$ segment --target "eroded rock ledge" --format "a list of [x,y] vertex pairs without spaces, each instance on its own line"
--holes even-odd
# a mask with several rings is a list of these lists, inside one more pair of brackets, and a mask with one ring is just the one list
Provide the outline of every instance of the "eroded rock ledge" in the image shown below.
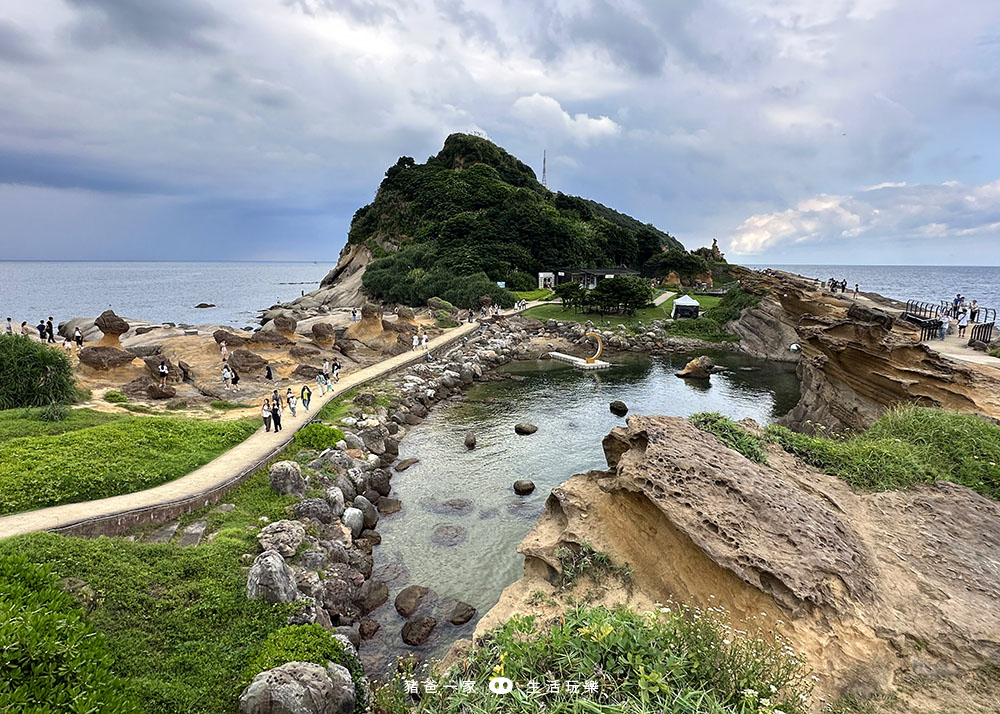
[[904,492],[856,494],[841,480],[818,472],[775,447],[768,453],[769,467],[751,462],[683,419],[657,416],[630,416],[627,428],[615,428],[603,441],[609,469],[575,476],[551,492],[544,515],[518,548],[526,557],[525,577],[507,589],[477,629],[477,635],[516,612],[532,612],[526,595],[557,581],[561,566],[556,552],[562,546],[587,542],[633,568],[638,592],[633,602],[689,602],[703,607],[723,605],[744,630],[777,629],[820,675],[819,692],[827,696],[890,689],[901,674],[947,679],[1000,659],[1000,504],[958,485],[939,483]]

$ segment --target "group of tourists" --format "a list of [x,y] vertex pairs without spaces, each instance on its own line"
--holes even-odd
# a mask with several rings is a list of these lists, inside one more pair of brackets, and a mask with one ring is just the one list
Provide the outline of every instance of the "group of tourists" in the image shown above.
[[300,402],[304,410],[308,413],[312,395],[308,385],[303,385],[297,398],[291,387],[287,388],[285,394],[281,395],[277,389],[273,390],[271,397],[264,400],[261,409],[261,415],[266,431],[270,432],[273,428],[276,433],[282,431],[282,417],[286,408],[293,419],[297,416],[297,408]]
[[[5,334],[19,334],[26,337],[32,337],[36,335],[41,342],[51,344],[57,344],[54,317],[50,316],[46,319],[40,319],[38,325],[33,327],[29,326],[27,321],[22,321],[16,330],[11,317],[6,318]],[[72,336],[64,336],[61,345],[67,352],[80,351],[83,347],[83,335],[79,327],[76,327]]]
[[333,384],[339,382],[339,375],[342,368],[339,360],[335,359],[332,363],[328,359],[324,361],[322,371],[316,374],[317,384],[321,395],[326,392],[333,391]]
[[[826,286],[832,293],[846,293],[848,283],[845,279],[839,281],[832,277],[826,282]],[[857,300],[860,288],[859,284],[854,284],[853,298]]]
[[948,330],[952,322],[956,324],[958,337],[965,337],[967,328],[970,322],[977,322],[981,309],[976,299],[967,304],[967,298],[959,293],[950,303],[943,308],[940,315],[939,339],[943,340],[947,337]]
[[412,349],[416,351],[421,345],[424,350],[428,350],[428,335],[425,329],[422,326],[412,337]]

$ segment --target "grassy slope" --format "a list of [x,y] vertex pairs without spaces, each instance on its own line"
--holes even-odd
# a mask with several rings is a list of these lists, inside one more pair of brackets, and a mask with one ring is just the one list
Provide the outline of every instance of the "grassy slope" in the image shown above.
[[113,422],[122,419],[122,415],[101,412],[90,409],[72,409],[66,419],[54,422],[41,421],[38,416],[41,410],[36,408],[28,410],[20,409],[0,411],[0,445],[15,438],[61,434]]
[[[593,321],[595,325],[607,327],[609,322],[611,327],[615,327],[620,324],[635,325],[640,321],[648,325],[654,320],[670,318],[674,298],[670,298],[661,305],[638,310],[634,315],[627,317],[615,315],[602,316],[597,313],[579,313],[574,310],[564,310],[561,303],[555,303],[533,307],[523,312],[525,316],[541,320],[552,319],[565,322],[572,321],[582,323]],[[712,296],[695,296],[704,311],[718,304],[720,298]]]
[[113,421],[60,434],[31,436],[0,442],[0,515],[43,507],[89,500],[142,490],[179,477],[204,464],[245,439],[256,430],[256,422],[245,420],[219,422],[185,419],[124,417]]

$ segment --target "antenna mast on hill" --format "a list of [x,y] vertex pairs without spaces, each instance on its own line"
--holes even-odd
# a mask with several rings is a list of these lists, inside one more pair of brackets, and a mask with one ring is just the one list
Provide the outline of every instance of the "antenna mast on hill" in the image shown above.
[[547,171],[546,162],[547,158],[546,154],[546,150],[543,150],[543,161],[542,182],[543,186],[547,188],[547,177],[546,175]]

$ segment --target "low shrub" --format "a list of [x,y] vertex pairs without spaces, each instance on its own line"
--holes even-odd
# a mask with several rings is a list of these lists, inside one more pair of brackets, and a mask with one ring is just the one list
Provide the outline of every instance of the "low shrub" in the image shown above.
[[596,582],[601,582],[609,576],[619,579],[627,588],[631,589],[633,582],[631,569],[626,565],[615,565],[607,553],[596,551],[587,541],[575,546],[562,546],[556,552],[562,571],[562,575],[560,583],[561,587],[572,587],[581,575],[587,574]]
[[67,419],[71,410],[66,404],[58,403],[54,403],[41,408],[38,413],[39,420],[47,422],[60,422]]
[[751,433],[740,425],[716,412],[702,412],[689,416],[690,421],[698,428],[714,435],[726,446],[754,462],[762,464],[767,463],[764,447],[765,440]]
[[295,433],[294,442],[302,448],[321,450],[333,447],[336,443],[344,438],[344,434],[340,429],[318,422],[313,422],[306,425]]
[[519,271],[515,271],[508,275],[505,281],[505,286],[508,291],[518,292],[530,291],[537,288],[537,278],[529,273]]
[[126,403],[121,406],[130,412],[141,414],[152,414],[156,411],[149,406],[144,404],[138,404]]
[[[532,617],[516,616],[477,641],[462,663],[446,674],[421,679],[421,697],[415,705],[398,695],[404,681],[379,692],[375,701],[387,712],[490,712],[496,714],[539,714],[543,712],[591,712],[685,714],[802,714],[807,711],[811,692],[810,673],[780,639],[760,633],[746,635],[733,631],[720,614],[680,606],[640,614],[625,608],[575,608],[543,629]],[[495,676],[513,680],[514,690],[501,697],[491,692],[488,685]],[[474,683],[468,692],[449,686],[460,680]],[[556,691],[548,690],[549,683],[557,683]]]
[[227,410],[233,410],[250,408],[254,405],[244,403],[225,401],[222,400],[218,401],[214,401],[210,402],[210,407],[214,409],[226,411]]
[[109,714],[138,714],[143,709],[125,693],[122,682],[112,671],[112,660],[104,637],[95,631],[74,599],[61,588],[48,569],[31,563],[23,555],[0,555],[0,651],[0,711],[39,714],[50,712],[98,712]]
[[128,398],[122,393],[115,390],[110,390],[105,393],[104,398],[105,401],[110,403],[119,404],[128,403]]
[[706,316],[721,325],[738,318],[743,310],[755,306],[760,302],[761,296],[746,292],[737,285],[729,289],[717,305],[706,311]]
[[33,340],[26,336],[13,334],[0,334],[0,409],[41,406],[56,403],[71,403],[78,397],[69,359],[63,350]]
[[333,637],[332,633],[318,624],[288,626],[272,632],[262,646],[258,654],[246,671],[245,679],[247,684],[257,673],[295,661],[314,663],[325,667],[328,662],[338,664],[348,669],[355,684],[356,698],[355,712],[359,714],[365,711],[364,700],[364,693],[361,683],[364,671],[360,662],[353,654],[348,653],[340,642]]
[[877,491],[905,488],[916,484],[941,480],[962,484],[985,496],[1000,499],[1000,428],[978,416],[912,406],[901,406],[887,413],[867,431],[844,438],[833,438],[800,434],[783,427],[772,425],[766,428],[766,436],[821,471],[842,477],[857,489]]
[[443,329],[457,326],[458,324],[455,318],[455,313],[451,313],[445,310],[438,310],[435,315],[436,326]]
[[708,342],[724,342],[739,341],[739,336],[723,331],[721,325],[710,317],[704,316],[697,318],[676,320],[669,325],[668,330],[669,335],[679,337],[685,337],[702,340]]

